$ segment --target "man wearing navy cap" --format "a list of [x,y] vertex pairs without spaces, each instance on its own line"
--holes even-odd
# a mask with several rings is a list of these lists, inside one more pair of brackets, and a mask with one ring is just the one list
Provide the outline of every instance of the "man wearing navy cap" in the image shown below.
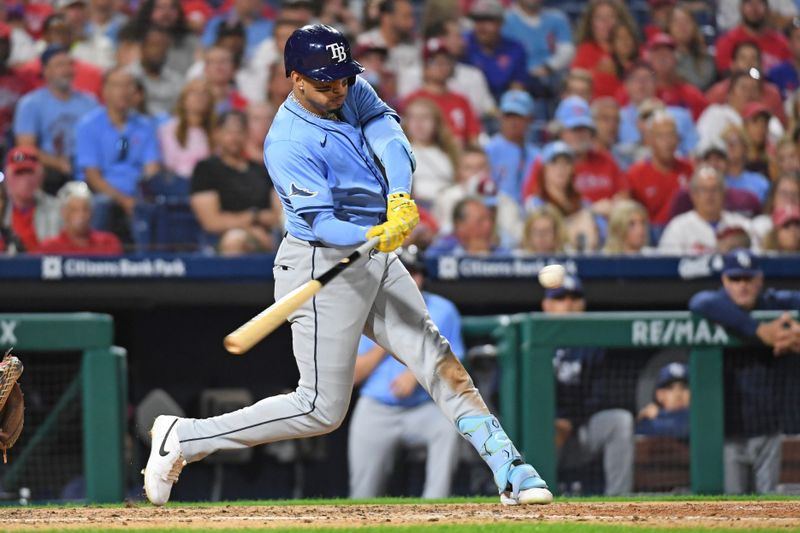
[[800,324],[787,313],[772,321],[760,323],[750,316],[750,310],[800,310],[800,292],[763,288],[763,273],[755,256],[745,249],[737,249],[725,255],[722,276],[723,287],[716,291],[701,291],[688,302],[690,310],[721,325],[737,336],[758,341],[772,349],[768,351],[750,348],[726,350],[724,365],[725,395],[725,489],[727,493],[744,493],[754,490],[759,493],[774,492],[779,479],[781,458],[781,434],[797,407],[797,357],[780,357],[787,354],[800,352]]
[[[556,350],[553,362],[557,381],[556,395],[557,399],[556,440],[559,451],[559,462],[562,467],[578,467],[588,463],[602,454],[606,495],[618,495],[630,493],[633,487],[633,456],[634,449],[633,430],[634,422],[632,414],[626,410],[611,407],[605,393],[607,389],[604,383],[602,368],[605,360],[605,351],[597,348],[575,348],[563,347]],[[581,281],[577,276],[568,275],[560,287],[546,290],[542,305],[543,311],[548,314],[567,314],[583,312],[586,305]]]
[[645,406],[639,413],[636,428],[636,435],[642,435],[680,438],[684,439],[689,437],[689,406],[690,400],[688,367],[685,363],[673,362],[666,365],[659,370],[652,402]]

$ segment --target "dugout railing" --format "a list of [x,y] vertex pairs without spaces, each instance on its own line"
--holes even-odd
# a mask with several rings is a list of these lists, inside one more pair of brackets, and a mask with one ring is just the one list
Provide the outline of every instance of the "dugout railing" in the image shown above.
[[[557,486],[557,455],[554,426],[556,407],[553,355],[556,347],[642,348],[646,349],[689,348],[690,398],[690,489],[695,494],[720,494],[724,492],[723,445],[724,439],[723,350],[728,347],[742,346],[744,342],[720,326],[688,312],[587,312],[573,315],[548,315],[541,313],[525,313],[509,315],[463,317],[463,333],[467,339],[492,337],[496,343],[499,372],[499,409],[505,429],[527,458],[553,486]],[[777,312],[757,311],[752,314],[758,321],[771,320],[781,315]]]
[[[13,347],[24,363],[42,352],[81,352],[81,358],[78,372],[64,389],[57,401],[48,408],[47,416],[36,427],[25,427],[20,444],[9,452],[9,463],[0,470],[0,483],[5,488],[25,485],[25,471],[38,447],[44,446],[68,406],[80,399],[80,414],[82,418],[82,453],[86,500],[93,503],[122,501],[124,496],[124,442],[127,396],[127,373],[126,350],[113,345],[113,320],[110,315],[91,313],[20,313],[16,314],[0,314],[0,349],[5,350]],[[21,381],[24,394],[31,391],[25,387],[26,377],[24,372]],[[27,401],[35,401],[32,395]]]

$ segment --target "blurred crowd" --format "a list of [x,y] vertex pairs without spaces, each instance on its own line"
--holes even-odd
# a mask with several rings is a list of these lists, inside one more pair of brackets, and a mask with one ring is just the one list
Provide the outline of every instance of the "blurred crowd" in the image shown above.
[[5,171],[0,194],[0,249],[7,253],[119,254],[123,251],[197,250],[228,255],[274,251],[283,234],[281,208],[263,164],[263,141],[275,113],[291,89],[283,64],[283,44],[296,28],[318,21],[338,28],[350,38],[354,57],[366,67],[363,76],[398,112],[417,159],[413,192],[423,219],[409,240],[431,254],[696,254],[747,248],[756,253],[800,253],[800,19],[796,0],[601,0],[554,2],[547,0],[77,0],[6,0],[0,28],[0,146]]

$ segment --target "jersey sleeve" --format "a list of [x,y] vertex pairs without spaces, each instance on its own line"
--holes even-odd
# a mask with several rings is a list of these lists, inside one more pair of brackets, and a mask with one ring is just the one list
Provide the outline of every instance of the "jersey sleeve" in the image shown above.
[[354,84],[350,89],[353,94],[353,100],[359,123],[362,127],[367,125],[371,120],[382,115],[387,114],[397,117],[397,113],[387,104],[380,98],[370,84],[360,76],[356,76],[356,80]]
[[758,326],[758,322],[750,316],[748,312],[740,308],[722,291],[704,291],[695,295],[689,302],[689,307],[691,311],[734,331],[738,334],[747,337],[755,337]]
[[390,194],[400,192],[409,193],[411,189],[412,174],[416,166],[416,161],[411,146],[399,124],[399,118],[394,110],[379,98],[372,87],[363,78],[357,77],[353,88],[356,111],[367,142],[374,153],[380,160],[385,170]]
[[36,124],[36,103],[32,98],[33,92],[27,97],[23,97],[16,109],[13,126],[15,135],[37,135]]

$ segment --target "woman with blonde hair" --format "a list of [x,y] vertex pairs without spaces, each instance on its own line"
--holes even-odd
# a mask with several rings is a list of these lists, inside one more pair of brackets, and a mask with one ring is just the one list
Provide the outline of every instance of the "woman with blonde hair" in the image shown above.
[[720,136],[725,146],[728,160],[725,177],[725,184],[727,188],[743,189],[755,194],[763,205],[770,187],[769,181],[763,174],[747,170],[747,158],[752,149],[751,141],[743,128],[735,125],[730,125],[722,131]]
[[560,253],[564,252],[564,245],[567,239],[564,219],[560,212],[553,206],[549,204],[545,204],[530,212],[525,222],[522,249],[524,253],[542,255]]
[[603,251],[607,254],[616,255],[643,253],[648,248],[649,240],[649,226],[648,213],[645,207],[634,200],[624,199],[616,202],[610,212],[608,235]]
[[175,116],[160,126],[157,133],[165,169],[172,174],[186,179],[190,178],[197,163],[211,155],[211,138],[215,122],[214,101],[210,86],[204,79],[194,79],[185,84],[176,103]]
[[439,107],[431,99],[419,98],[408,104],[403,115],[403,128],[414,151],[417,164],[414,176],[412,196],[423,206],[430,207],[442,191],[454,183],[459,156],[458,147]]
[[625,26],[628,35],[638,36],[637,26],[625,3],[618,0],[591,0],[578,23],[576,33],[577,50],[571,68],[583,68],[592,72],[594,83],[593,95],[595,98],[603,96],[615,96],[613,92],[617,87],[609,83],[609,79],[616,79],[613,75],[615,68],[611,53],[613,28],[620,25]]

